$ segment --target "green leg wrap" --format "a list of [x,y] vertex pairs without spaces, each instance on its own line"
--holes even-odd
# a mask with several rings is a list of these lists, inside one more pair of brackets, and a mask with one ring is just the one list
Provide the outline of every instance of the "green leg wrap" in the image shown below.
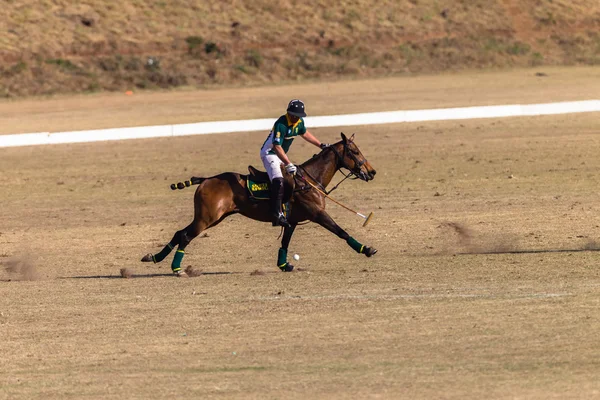
[[279,268],[284,268],[287,263],[287,249],[281,248],[280,248],[278,253],[278,257],[277,264]]
[[348,245],[352,248],[358,253],[363,253],[364,247],[364,245],[363,245],[357,241],[352,237],[349,237],[347,240]]
[[182,250],[177,250],[173,259],[171,267],[173,272],[177,272],[181,270],[181,262],[184,256],[185,252]]
[[164,260],[170,253],[173,249],[173,246],[169,243],[158,253],[154,255],[153,254],[153,259],[154,263],[158,263]]

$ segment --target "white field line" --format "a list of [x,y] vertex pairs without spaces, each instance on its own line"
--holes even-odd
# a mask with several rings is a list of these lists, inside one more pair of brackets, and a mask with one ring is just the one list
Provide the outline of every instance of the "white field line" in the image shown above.
[[[411,122],[492,118],[547,115],[588,112],[600,112],[600,99],[580,101],[522,105],[508,105],[417,110],[364,113],[356,114],[310,117],[305,118],[305,123],[310,128],[383,124]],[[265,119],[204,122],[199,123],[107,129],[50,133],[46,132],[21,134],[0,135],[0,147],[10,147],[120,140],[207,134],[260,131],[270,131],[275,118]]]

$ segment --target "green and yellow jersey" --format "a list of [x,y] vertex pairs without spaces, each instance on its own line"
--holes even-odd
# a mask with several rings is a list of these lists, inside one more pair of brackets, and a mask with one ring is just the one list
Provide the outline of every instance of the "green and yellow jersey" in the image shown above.
[[280,145],[283,149],[285,153],[287,153],[295,137],[299,135],[303,135],[306,133],[306,129],[303,118],[299,118],[297,122],[293,124],[290,120],[287,114],[280,116],[275,123],[261,149],[261,156],[269,154],[275,154],[272,149],[273,145]]

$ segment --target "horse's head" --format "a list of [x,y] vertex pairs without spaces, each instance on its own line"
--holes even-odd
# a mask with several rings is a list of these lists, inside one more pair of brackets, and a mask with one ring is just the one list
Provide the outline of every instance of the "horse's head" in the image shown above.
[[374,168],[370,164],[363,155],[360,150],[354,142],[354,133],[349,139],[341,132],[342,141],[338,142],[331,146],[332,150],[336,153],[340,168],[345,168],[349,170],[351,174],[362,180],[367,181],[374,179],[376,172]]

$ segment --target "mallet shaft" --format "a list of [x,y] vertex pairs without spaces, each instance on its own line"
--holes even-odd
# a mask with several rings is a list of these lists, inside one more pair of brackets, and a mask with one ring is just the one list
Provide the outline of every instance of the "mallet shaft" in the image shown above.
[[303,180],[320,193],[335,203],[348,210],[363,217],[363,218],[367,218],[365,216],[350,208],[344,205],[332,198],[306,179],[302,177]]
[[303,177],[300,177],[313,188],[335,203],[344,208],[352,212],[365,219],[365,223],[363,225],[364,227],[368,223],[373,214],[374,213],[370,213],[368,217],[344,205],[332,198],[317,187],[313,184]]

